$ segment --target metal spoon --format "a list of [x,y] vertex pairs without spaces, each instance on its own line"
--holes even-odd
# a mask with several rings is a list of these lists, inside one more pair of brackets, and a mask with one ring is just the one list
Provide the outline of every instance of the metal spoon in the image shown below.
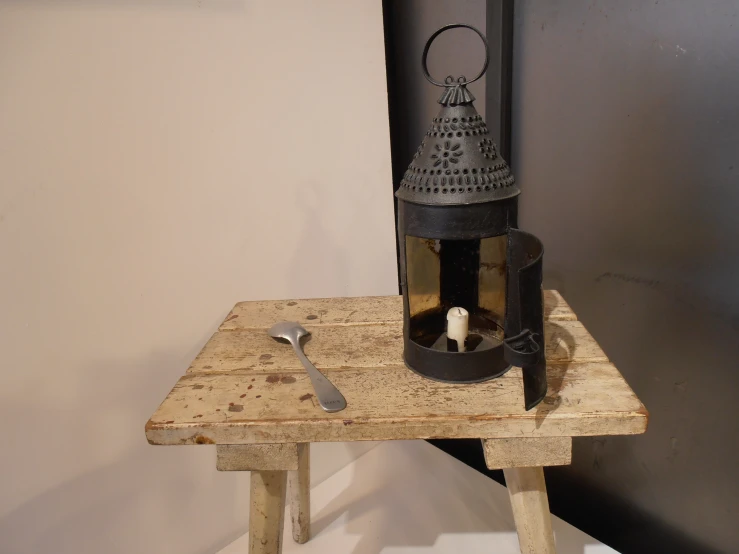
[[301,337],[311,334],[296,322],[281,322],[272,326],[268,332],[275,339],[289,342],[308,374],[321,407],[327,412],[337,412],[343,410],[346,406],[346,400],[337,388],[308,360],[303,351],[300,342]]

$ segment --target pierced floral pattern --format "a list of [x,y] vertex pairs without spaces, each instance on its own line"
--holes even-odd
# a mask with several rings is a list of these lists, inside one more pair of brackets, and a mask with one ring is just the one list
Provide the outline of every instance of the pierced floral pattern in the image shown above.
[[459,158],[463,155],[463,151],[460,149],[461,143],[456,143],[452,144],[448,139],[444,144],[443,148],[437,144],[435,147],[437,152],[431,155],[431,159],[435,159],[434,167],[441,165],[445,168],[448,168],[450,163],[455,164],[459,163]]

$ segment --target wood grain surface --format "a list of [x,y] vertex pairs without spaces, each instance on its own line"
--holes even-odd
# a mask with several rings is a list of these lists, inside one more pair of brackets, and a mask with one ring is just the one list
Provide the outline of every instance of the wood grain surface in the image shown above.
[[[546,339],[549,393],[542,403],[531,411],[525,412],[520,368],[513,368],[500,378],[477,384],[450,384],[428,380],[406,369],[402,360],[402,327],[399,297],[353,298],[238,303],[146,425],[147,439],[153,444],[241,444],[433,438],[488,438],[631,434],[645,432],[648,414],[629,386],[559,294],[548,290],[544,297],[547,308]],[[348,403],[347,409],[330,415],[319,407],[307,376],[289,347],[272,340],[265,331],[271,324],[280,319],[301,320],[314,336],[304,347],[309,358],[343,393]]]
[[[329,326],[315,327],[309,324],[303,326],[312,333],[303,344],[306,355],[320,369],[348,369],[394,367],[404,367],[403,357],[402,322],[392,322],[383,325],[351,326]],[[289,345],[282,345],[269,336],[263,328],[215,333],[190,366],[187,373],[207,373],[249,370],[265,373],[288,370],[301,370],[302,366]],[[575,359],[581,362],[607,362],[608,358],[580,321],[548,321],[545,325],[546,358],[549,363],[565,362]]]
[[527,437],[484,439],[482,443],[486,464],[489,469],[501,469],[517,467],[525,467],[570,465],[572,455],[572,437]]

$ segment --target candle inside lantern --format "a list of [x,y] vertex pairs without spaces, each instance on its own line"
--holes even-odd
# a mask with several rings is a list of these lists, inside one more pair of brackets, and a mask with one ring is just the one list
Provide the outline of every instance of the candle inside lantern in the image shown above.
[[468,336],[468,325],[469,315],[468,311],[460,307],[454,307],[449,310],[447,314],[447,334],[448,338],[456,341],[458,346],[458,352],[465,352],[465,342]]

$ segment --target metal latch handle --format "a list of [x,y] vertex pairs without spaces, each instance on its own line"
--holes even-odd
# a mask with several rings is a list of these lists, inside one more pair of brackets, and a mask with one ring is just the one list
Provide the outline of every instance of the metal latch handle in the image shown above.
[[520,367],[536,365],[539,362],[541,355],[540,347],[536,339],[537,334],[533,333],[528,329],[524,329],[522,332],[514,336],[504,339],[503,343],[505,361],[511,365]]

